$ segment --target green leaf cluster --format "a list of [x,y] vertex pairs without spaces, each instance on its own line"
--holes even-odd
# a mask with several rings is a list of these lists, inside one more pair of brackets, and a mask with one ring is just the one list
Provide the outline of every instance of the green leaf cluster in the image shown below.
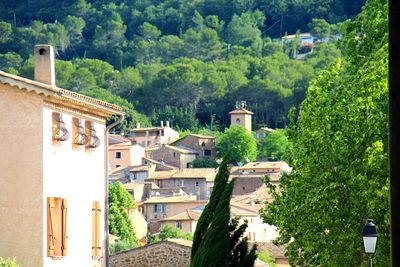
[[292,142],[288,140],[288,138],[284,130],[278,129],[264,137],[262,137],[259,144],[259,148],[258,157],[271,160],[285,160],[285,157],[288,157],[291,152],[293,148]]
[[136,207],[134,201],[131,195],[125,190],[120,182],[117,182],[109,185],[109,232],[114,235],[118,237],[120,241],[124,241],[129,244],[133,247],[137,245],[137,240],[133,224],[128,214],[127,209]]
[[5,259],[1,257],[0,258],[0,267],[19,267],[19,265],[17,263],[15,258],[13,259]]
[[338,60],[336,64],[320,72],[309,88],[306,99],[302,104],[297,124],[293,124],[289,130],[289,140],[294,144],[289,163],[293,168],[292,174],[282,177],[279,190],[273,191],[274,201],[266,206],[263,215],[265,222],[275,225],[279,228],[280,236],[277,241],[281,244],[288,243],[287,254],[292,265],[301,266],[357,266],[366,265],[367,258],[364,252],[361,234],[362,228],[368,218],[374,219],[380,235],[374,260],[380,266],[390,266],[389,210],[388,138],[387,103],[388,88],[387,81],[388,46],[387,33],[387,2],[379,0],[368,0],[361,14],[353,21],[346,22],[343,26],[343,39],[340,43],[344,56],[343,61]]
[[148,238],[148,244],[156,243],[169,238],[178,238],[188,240],[193,240],[193,235],[190,233],[183,234],[181,230],[178,228],[176,228],[169,224],[166,224],[161,230],[158,234],[150,235]]
[[218,158],[223,158],[228,162],[240,162],[244,163],[249,160],[254,161],[257,156],[257,145],[256,140],[253,135],[249,132],[244,127],[240,126],[234,126],[225,129],[224,133],[220,134],[217,138],[216,143],[216,147],[218,154]]

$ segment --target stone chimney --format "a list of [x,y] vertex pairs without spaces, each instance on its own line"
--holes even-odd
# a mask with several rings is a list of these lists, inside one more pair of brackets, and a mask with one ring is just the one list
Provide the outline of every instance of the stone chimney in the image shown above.
[[54,48],[50,45],[36,45],[34,49],[34,59],[35,63],[34,74],[34,78],[36,81],[44,83],[50,85],[55,86],[55,71],[54,52]]
[[170,127],[170,122],[168,121],[166,121],[166,127]]
[[140,128],[141,126],[139,122],[136,123],[136,128]]
[[161,127],[164,127],[164,121],[161,121],[160,123]]

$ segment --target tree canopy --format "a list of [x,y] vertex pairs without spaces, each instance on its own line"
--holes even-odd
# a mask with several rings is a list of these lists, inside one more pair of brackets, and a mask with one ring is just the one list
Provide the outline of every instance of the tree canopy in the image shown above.
[[135,246],[137,244],[137,240],[133,224],[127,212],[127,209],[135,207],[134,201],[131,195],[123,188],[121,183],[117,182],[109,185],[109,233],[119,237],[119,240],[129,243],[131,247]]
[[380,235],[375,256],[379,266],[389,266],[390,253],[389,236],[389,192],[387,120],[387,96],[388,92],[387,79],[388,42],[387,35],[387,2],[380,0],[368,0],[362,12],[354,22],[349,21],[344,24],[344,37],[340,44],[344,58],[329,68],[318,73],[317,78],[311,83],[306,99],[302,104],[297,124],[293,123],[289,131],[289,138],[293,143],[293,148],[289,163],[293,168],[292,174],[282,177],[279,190],[269,185],[273,192],[274,201],[267,205],[263,214],[265,222],[276,225],[281,233],[277,243],[287,243],[289,259],[292,264],[300,266],[360,266],[366,264],[367,258],[364,253],[361,234],[362,228],[368,218],[374,219]]
[[[219,1],[213,0],[184,1],[176,0],[159,1],[153,0],[141,1],[72,0],[57,2],[47,0],[29,1],[0,2],[0,69],[24,77],[33,78],[33,62],[32,53],[34,44],[47,43],[55,47],[57,58],[57,85],[72,90],[99,98],[103,97],[121,104],[121,100],[110,96],[117,96],[128,101],[132,106],[124,105],[128,114],[126,124],[119,127],[117,131],[126,130],[139,121],[143,126],[168,118],[180,130],[196,131],[200,127],[211,124],[213,120],[218,121],[220,130],[229,125],[229,113],[237,100],[246,100],[254,114],[254,126],[263,126],[283,128],[288,122],[286,115],[291,106],[297,107],[303,100],[310,80],[315,77],[315,71],[333,63],[336,57],[340,55],[333,44],[336,40],[334,36],[338,31],[338,23],[358,13],[364,1],[327,0],[321,1],[276,0],[272,1],[252,0]],[[319,44],[308,60],[298,61],[290,57],[299,51],[299,43],[293,43],[290,48],[283,47],[280,38],[297,30],[309,31],[328,42],[327,46]],[[110,93],[106,97],[104,90]]]
[[225,129],[224,133],[220,134],[217,138],[216,144],[216,148],[218,153],[218,157],[223,158],[229,162],[240,162],[244,163],[248,161],[254,161],[257,156],[257,145],[256,140],[251,133],[247,131],[247,129],[241,126],[234,126]]

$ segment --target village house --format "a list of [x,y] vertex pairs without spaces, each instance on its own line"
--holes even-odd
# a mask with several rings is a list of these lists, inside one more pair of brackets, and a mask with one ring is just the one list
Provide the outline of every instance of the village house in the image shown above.
[[168,197],[158,197],[160,196],[151,197],[144,202],[144,216],[148,222],[152,222],[167,218],[178,214],[188,209],[191,209],[201,205],[205,205],[207,202],[207,200],[197,200],[196,196],[185,194],[181,194],[183,195]]
[[107,153],[107,137],[106,119],[114,114],[123,118],[122,108],[102,101],[60,88],[55,85],[54,52],[50,45],[39,45],[34,48],[35,70],[35,81],[0,71],[0,111],[1,115],[0,132],[0,149],[2,153],[0,161],[0,181],[1,185],[0,204],[0,256],[5,257],[16,258],[18,264],[25,267],[54,266],[60,267],[81,266],[106,266],[107,256],[107,165],[105,160]]
[[141,165],[142,159],[145,155],[145,149],[141,145],[135,144],[133,145],[131,141],[119,143],[109,145],[108,151],[109,155],[109,166],[111,170],[121,167],[136,166]]
[[[248,201],[248,198],[232,198],[230,208],[230,214],[232,218],[237,217],[239,218],[239,223],[241,224],[247,220],[248,226],[244,234],[250,242],[269,242],[278,237],[277,227],[265,224],[259,214],[259,210],[264,206],[264,202],[262,199],[256,205],[254,201]],[[169,217],[163,218],[159,221],[161,229],[167,224],[172,226],[181,230],[183,234],[189,233],[194,234],[197,224],[205,205],[201,205],[191,209],[187,209],[180,213]]]
[[198,152],[192,149],[180,146],[164,145],[159,145],[161,146],[156,146],[146,149],[146,157],[150,158],[157,161],[179,168],[190,168],[193,161],[197,158]]
[[265,162],[250,162],[242,166],[236,166],[231,168],[230,173],[230,179],[235,178],[236,180],[233,191],[232,195],[238,195],[247,194],[255,191],[265,185],[265,176],[268,176],[271,183],[278,184],[281,176],[285,173],[289,173],[291,169],[286,162],[282,161],[267,161]]
[[181,188],[185,192],[197,196],[198,199],[207,199],[210,197],[214,184],[214,180],[216,176],[216,170],[212,168],[189,168],[185,169],[177,169],[168,171],[164,171],[154,172],[151,176],[146,179],[146,181],[155,183],[157,185],[161,188]]
[[130,142],[131,144],[131,140],[121,135],[113,134],[109,134],[108,140],[108,144],[111,145],[117,144]]
[[140,124],[137,124],[137,128],[132,129],[130,135],[129,139],[135,144],[139,144],[144,147],[149,147],[157,145],[167,144],[171,143],[179,138],[179,133],[170,127],[169,122],[170,121],[166,121],[165,127],[162,120],[160,127],[156,127],[140,128]]
[[184,211],[176,215],[169,217],[160,220],[160,226],[162,230],[166,225],[170,225],[176,229],[180,229],[183,234],[188,234],[186,233],[194,234],[197,224],[198,221],[201,215],[202,209],[204,209],[204,204],[203,206],[197,207],[193,209],[187,209]]
[[143,208],[139,206],[139,207],[128,209],[128,214],[131,221],[134,226],[136,237],[139,240],[146,238],[148,231],[148,226],[147,222],[144,217],[141,210],[139,209]]
[[216,159],[215,138],[214,136],[201,135],[197,134],[189,134],[171,143],[171,146],[175,146],[180,147],[187,148],[197,152],[197,158],[205,158]]

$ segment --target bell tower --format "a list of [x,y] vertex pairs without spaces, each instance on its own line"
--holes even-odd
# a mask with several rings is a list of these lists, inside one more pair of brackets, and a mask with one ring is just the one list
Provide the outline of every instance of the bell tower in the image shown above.
[[250,132],[252,131],[252,116],[254,113],[246,109],[247,105],[246,106],[246,101],[236,101],[236,109],[230,112],[229,113],[231,118],[231,122],[230,126],[241,126],[245,128]]

